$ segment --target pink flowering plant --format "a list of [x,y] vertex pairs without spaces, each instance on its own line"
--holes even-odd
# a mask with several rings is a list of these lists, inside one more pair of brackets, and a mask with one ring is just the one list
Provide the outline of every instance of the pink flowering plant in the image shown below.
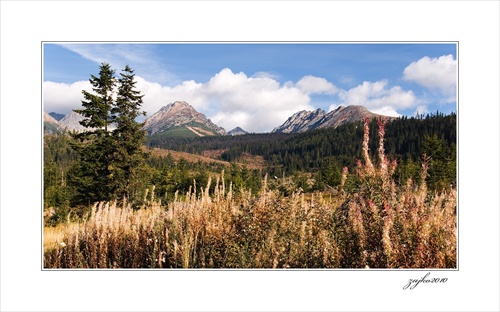
[[410,178],[405,185],[396,185],[393,176],[397,165],[396,161],[390,161],[385,154],[384,147],[385,128],[383,121],[378,121],[379,146],[378,151],[378,164],[374,165],[369,154],[369,122],[365,119],[364,124],[363,157],[365,162],[358,161],[355,175],[348,176],[348,169],[344,168],[341,186],[350,185],[348,192],[344,191],[344,201],[334,214],[336,241],[340,252],[339,259],[340,267],[375,268],[456,268],[456,189],[451,189],[432,194],[428,192],[426,182],[428,166],[427,157],[423,154],[423,160],[420,185],[415,185]]

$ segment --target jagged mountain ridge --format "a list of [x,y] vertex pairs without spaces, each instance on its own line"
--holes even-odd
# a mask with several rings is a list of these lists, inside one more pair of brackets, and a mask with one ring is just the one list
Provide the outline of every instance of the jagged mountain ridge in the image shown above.
[[290,117],[280,126],[272,130],[273,133],[299,133],[311,130],[323,128],[337,127],[347,123],[359,121],[365,118],[380,118],[383,120],[391,120],[396,118],[394,117],[386,116],[370,112],[369,110],[362,106],[356,105],[351,105],[347,106],[341,106],[327,113],[321,109],[317,109],[313,111],[306,111],[304,110],[296,113]]
[[215,124],[203,114],[197,111],[190,105],[186,102],[182,101],[176,101],[165,106],[145,120],[143,128],[146,130],[148,135],[152,135],[181,128],[186,129],[198,136],[217,135],[226,135],[226,131]]

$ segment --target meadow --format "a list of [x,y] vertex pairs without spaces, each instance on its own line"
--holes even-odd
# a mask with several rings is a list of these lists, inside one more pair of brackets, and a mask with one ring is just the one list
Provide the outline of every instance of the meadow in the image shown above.
[[457,190],[452,187],[437,191],[429,191],[426,182],[428,171],[427,161],[424,154],[419,184],[409,179],[403,183],[397,183],[393,177],[397,164],[386,157],[384,149],[384,125],[379,125],[379,143],[377,163],[373,162],[368,153],[369,127],[366,121],[363,145],[363,158],[350,173],[346,166],[342,172],[342,180],[338,192],[303,192],[300,188],[287,195],[268,187],[268,177],[263,178],[261,190],[256,193],[225,183],[224,172],[210,178],[205,185],[197,185],[195,180],[188,192],[169,194],[172,198],[167,204],[154,197],[154,187],[144,195],[143,205],[138,209],[123,201],[95,203],[90,211],[81,218],[70,218],[54,227],[44,227],[43,243],[44,247],[43,262],[44,268],[241,268],[355,268],[457,268]]

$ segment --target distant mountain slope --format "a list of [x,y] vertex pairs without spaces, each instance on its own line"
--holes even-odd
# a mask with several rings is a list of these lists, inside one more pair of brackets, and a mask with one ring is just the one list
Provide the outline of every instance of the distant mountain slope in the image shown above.
[[199,137],[204,136],[225,135],[226,131],[215,124],[203,114],[198,112],[190,105],[183,101],[177,101],[163,107],[157,112],[145,120],[144,128],[147,132],[148,135],[160,134],[164,135],[189,137],[190,136]]
[[240,127],[237,127],[233,129],[226,134],[234,136],[237,135],[241,135],[248,134],[248,132],[247,132]]
[[323,109],[318,109],[314,111],[307,111],[303,110],[294,114],[290,117],[280,126],[274,129],[272,132],[279,133],[294,133],[303,132],[309,130],[315,129],[318,125],[325,118],[326,113]]
[[44,125],[44,132],[47,133],[57,133],[60,127],[58,121],[52,117],[52,116],[45,112],[44,113],[43,119]]
[[86,128],[79,124],[79,122],[83,120],[85,118],[83,116],[73,111],[72,111],[59,121],[59,123],[62,129],[65,129],[69,131],[78,131],[76,132],[82,131]]
[[392,117],[376,114],[369,111],[363,106],[352,105],[348,106],[341,106],[334,110],[328,113],[321,109],[318,109],[314,111],[301,111],[293,115],[285,121],[282,125],[274,129],[272,132],[279,133],[299,133],[320,128],[324,128],[337,127],[344,124],[359,121],[365,118],[371,119],[376,117],[385,120],[391,120],[395,118]]
[[60,114],[55,112],[49,112],[51,113],[47,113],[51,116],[56,120],[59,121],[66,116],[64,114]]
[[[85,118],[83,116],[73,111],[71,111],[71,112],[59,121],[60,128],[68,131],[72,131],[81,132],[87,129],[79,123]],[[108,125],[108,131],[111,131],[117,128],[115,124],[112,124]]]

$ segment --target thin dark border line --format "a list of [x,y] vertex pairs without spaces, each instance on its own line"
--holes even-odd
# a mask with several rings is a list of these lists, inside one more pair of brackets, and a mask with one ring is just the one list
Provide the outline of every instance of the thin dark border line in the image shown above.
[[[41,177],[42,182],[41,193],[41,271],[54,272],[86,272],[93,271],[100,272],[104,271],[129,272],[135,271],[146,272],[165,272],[178,271],[215,272],[220,271],[243,272],[259,271],[270,272],[291,272],[295,271],[318,272],[353,271],[357,272],[361,271],[368,272],[419,272],[423,271],[440,272],[459,272],[459,244],[460,240],[459,211],[460,196],[459,187],[459,97],[459,67],[459,41],[448,41],[41,41],[41,115],[42,119],[41,132],[41,169],[42,167]],[[457,158],[457,181],[456,185],[457,197],[457,206],[456,210],[457,220],[457,251],[456,268],[412,268],[408,269],[386,268],[361,269],[347,268],[343,269],[339,268],[290,268],[286,269],[260,268],[243,268],[239,269],[225,268],[165,268],[161,269],[153,268],[124,268],[110,269],[98,268],[94,269],[90,268],[75,269],[67,268],[44,268],[43,235],[43,194],[44,196],[43,187],[43,123],[44,101],[43,97],[44,61],[44,44],[51,44],[53,43],[74,43],[91,44],[95,43],[114,44],[216,44],[376,44],[409,44],[413,43],[428,44],[435,44],[439,43],[456,45],[457,70],[456,105],[457,125],[456,123],[457,136],[456,140]]]

